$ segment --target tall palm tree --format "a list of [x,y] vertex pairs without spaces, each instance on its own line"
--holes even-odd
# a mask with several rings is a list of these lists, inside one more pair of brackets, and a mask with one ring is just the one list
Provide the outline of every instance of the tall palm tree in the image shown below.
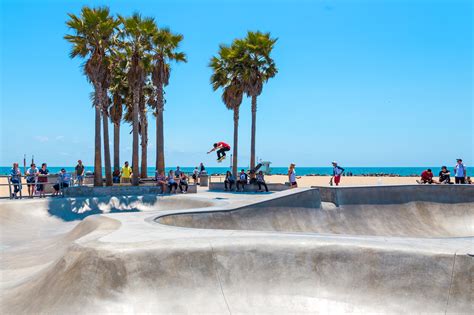
[[134,13],[131,17],[125,18],[120,16],[119,18],[123,25],[123,31],[122,36],[124,40],[123,45],[129,57],[128,64],[128,70],[127,75],[130,91],[132,95],[133,136],[132,153],[132,166],[133,170],[132,185],[138,185],[139,183],[139,128],[139,108],[141,91],[145,83],[146,75],[146,69],[149,63],[148,53],[151,48],[151,42],[152,36],[157,30],[156,25],[153,18],[142,18],[138,13]]
[[241,78],[241,64],[238,57],[237,51],[230,47],[221,45],[217,56],[212,57],[210,65],[213,71],[211,78],[211,83],[214,90],[215,91],[220,88],[223,90],[222,99],[223,102],[229,110],[233,110],[234,127],[233,146],[233,167],[232,171],[235,176],[237,174],[238,160],[238,134],[239,112],[242,101],[244,91],[244,87]]
[[152,81],[156,89],[155,93],[156,99],[152,104],[155,110],[156,124],[156,170],[159,172],[165,171],[164,148],[164,135],[163,114],[165,101],[164,96],[164,87],[168,85],[171,71],[170,62],[186,62],[186,55],[181,52],[177,52],[179,45],[183,38],[182,34],[174,34],[167,28],[161,28],[153,35],[153,44],[152,59],[153,57]]
[[154,89],[152,83],[148,81],[147,82],[142,89],[140,97],[139,110],[139,114],[141,143],[141,169],[140,178],[147,178],[147,157],[148,135],[148,118],[147,116],[149,103],[150,104],[154,102],[153,97],[153,91]]
[[107,54],[115,30],[119,23],[111,16],[108,7],[103,7],[95,8],[83,7],[80,16],[72,14],[68,14],[70,19],[66,23],[68,27],[72,30],[74,34],[68,34],[63,37],[73,45],[70,54],[71,58],[81,57],[82,58],[88,58],[84,65],[84,72],[87,78],[92,84],[94,88],[95,126],[95,146],[94,169],[94,186],[102,186],[101,129],[100,123],[101,111],[108,105],[107,96],[107,89],[110,75]]
[[120,130],[124,107],[130,98],[129,87],[127,76],[127,56],[122,43],[119,38],[119,34],[118,33],[114,40],[114,44],[111,51],[111,64],[112,82],[109,90],[110,90],[112,104],[110,108],[110,112],[111,120],[114,126],[114,171],[120,171]]
[[251,110],[252,114],[251,133],[251,145],[250,168],[255,168],[256,126],[257,98],[262,92],[263,86],[268,80],[276,75],[278,71],[274,62],[270,55],[277,40],[276,38],[271,38],[270,33],[263,33],[258,31],[256,32],[248,32],[246,38],[234,42],[234,49],[239,49],[240,59],[243,64],[242,72],[242,78],[245,92],[251,99]]

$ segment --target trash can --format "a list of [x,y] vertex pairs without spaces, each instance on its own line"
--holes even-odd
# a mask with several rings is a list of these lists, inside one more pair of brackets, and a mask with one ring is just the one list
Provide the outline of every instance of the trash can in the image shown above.
[[208,172],[202,172],[199,177],[199,182],[201,187],[207,187],[208,185],[209,177],[207,173]]

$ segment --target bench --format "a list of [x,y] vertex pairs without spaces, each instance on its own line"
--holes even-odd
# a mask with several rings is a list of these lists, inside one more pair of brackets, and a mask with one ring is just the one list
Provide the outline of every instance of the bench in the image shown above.
[[[291,188],[289,187],[291,186],[283,184],[279,183],[267,183],[268,190],[271,191],[283,191]],[[216,191],[224,191],[225,187],[224,182],[210,182],[209,185],[209,190]],[[246,192],[254,192],[258,190],[258,185],[256,184],[246,184],[244,188],[245,193]],[[233,184],[233,190],[235,190],[237,185]],[[263,185],[261,189],[264,189]]]

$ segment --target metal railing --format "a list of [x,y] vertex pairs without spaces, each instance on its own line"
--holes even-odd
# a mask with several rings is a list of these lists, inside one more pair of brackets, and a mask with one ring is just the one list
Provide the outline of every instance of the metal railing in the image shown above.
[[[8,186],[8,198],[12,199],[17,198],[21,199],[24,198],[24,191],[25,187],[30,187],[34,193],[31,197],[34,197],[38,192],[37,188],[40,184],[42,187],[42,191],[48,190],[58,184],[58,194],[62,196],[64,187],[59,181],[59,175],[55,174],[49,175],[41,175],[35,176],[23,175],[13,176],[20,179],[18,183],[12,181],[12,175],[0,175],[0,187]],[[78,186],[79,182],[76,175],[70,177],[71,178],[69,182],[68,187]],[[90,176],[83,176],[84,182],[88,179],[93,178]],[[40,178],[46,178],[48,181],[42,182],[37,180]],[[31,178],[35,178],[33,182],[29,182],[26,180]],[[49,192],[47,193],[43,193],[43,195],[53,195]],[[0,198],[6,198],[6,196],[1,196],[0,194]],[[18,192],[15,194],[16,185]],[[1,181],[2,179],[6,180],[6,183]],[[82,184],[85,186],[88,184]]]

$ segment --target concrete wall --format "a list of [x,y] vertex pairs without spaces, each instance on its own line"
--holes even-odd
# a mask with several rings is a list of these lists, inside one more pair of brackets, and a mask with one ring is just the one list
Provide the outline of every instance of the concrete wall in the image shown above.
[[[122,186],[100,187],[83,186],[79,187],[70,187],[63,190],[65,197],[74,197],[97,196],[112,196],[135,195],[152,195],[161,194],[162,190],[160,186]],[[189,185],[188,193],[197,193],[197,185]],[[180,193],[179,187],[176,193]]]
[[319,189],[321,196],[321,200],[325,202],[331,202],[337,205],[352,204],[399,204],[417,201],[433,202],[440,203],[463,203],[474,202],[474,185],[399,185],[395,186],[370,186],[348,187],[313,187]]
[[[267,184],[269,191],[282,191],[290,189],[288,185],[276,183],[267,183]],[[209,190],[220,191],[224,191],[225,186],[223,182],[210,182],[209,185]],[[258,190],[258,185],[256,184],[246,184],[244,190],[246,192],[254,192]],[[235,190],[237,185],[233,184],[233,190]],[[263,185],[261,189],[264,189]]]

